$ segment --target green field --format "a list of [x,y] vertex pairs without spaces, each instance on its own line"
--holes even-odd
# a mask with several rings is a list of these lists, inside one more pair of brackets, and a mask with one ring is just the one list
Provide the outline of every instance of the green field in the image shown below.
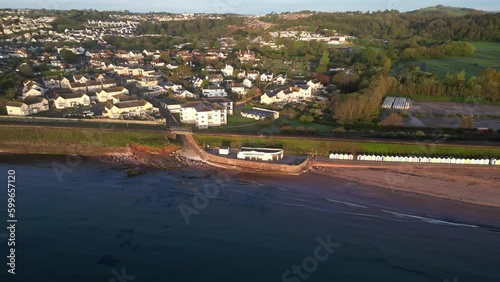
[[447,72],[456,73],[465,70],[467,77],[474,76],[472,75],[478,76],[484,68],[491,68],[500,69],[500,43],[488,42],[471,42],[476,48],[475,53],[469,57],[459,57],[439,59],[431,59],[413,62],[411,63],[418,67],[422,63],[427,63],[427,71],[436,75],[442,79],[446,77]]
[[72,128],[36,127],[11,127],[0,127],[0,141],[15,142],[19,141],[26,142],[52,142],[56,144],[62,144],[67,143],[108,147],[125,147],[129,144],[136,144],[156,148],[160,148],[170,144],[166,137],[165,132],[129,131],[125,131],[121,129],[111,130],[102,130],[94,128]]
[[473,147],[461,146],[439,145],[421,142],[423,144],[394,144],[370,142],[362,142],[313,140],[305,138],[303,139],[297,139],[278,137],[260,137],[218,136],[195,134],[194,137],[200,146],[210,145],[210,147],[229,146],[233,148],[238,148],[242,146],[267,147],[272,147],[283,148],[286,153],[303,155],[312,152],[321,156],[327,156],[329,152],[352,153],[393,154],[409,155],[444,156],[477,157],[500,158],[500,147]]

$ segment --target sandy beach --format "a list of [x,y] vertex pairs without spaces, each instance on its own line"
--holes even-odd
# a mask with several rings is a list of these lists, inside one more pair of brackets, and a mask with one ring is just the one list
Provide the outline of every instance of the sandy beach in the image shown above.
[[451,200],[491,207],[500,207],[500,169],[495,167],[470,167],[416,166],[409,166],[401,165],[390,167],[348,167],[340,165],[336,167],[322,167],[311,170],[311,174],[320,174],[368,185],[375,186],[386,189],[401,191],[426,195]]

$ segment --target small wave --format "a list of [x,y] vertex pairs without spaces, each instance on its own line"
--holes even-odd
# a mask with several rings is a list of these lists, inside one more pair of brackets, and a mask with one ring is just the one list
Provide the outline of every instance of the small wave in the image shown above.
[[457,227],[478,228],[478,226],[474,225],[459,223],[441,220],[430,218],[419,216],[400,213],[384,210],[382,210],[383,212],[388,213],[400,218],[407,218],[416,219],[422,221],[426,223],[442,225],[454,226]]
[[365,208],[365,209],[368,208],[368,207],[361,205],[356,204],[348,202],[341,201],[337,200],[333,200],[333,199],[326,198],[327,201],[332,202],[343,204],[350,206],[350,207]]

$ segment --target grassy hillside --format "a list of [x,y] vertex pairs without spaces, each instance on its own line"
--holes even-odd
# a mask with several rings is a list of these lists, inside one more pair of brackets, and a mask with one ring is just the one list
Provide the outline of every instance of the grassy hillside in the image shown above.
[[422,62],[426,64],[426,71],[434,74],[438,76],[442,79],[445,78],[447,72],[454,73],[459,72],[464,69],[467,73],[467,77],[474,75],[478,76],[484,68],[491,68],[500,69],[500,62],[499,58],[500,50],[500,43],[490,42],[472,42],[476,49],[475,53],[469,57],[462,57],[438,59],[431,59],[413,62],[410,63],[420,67]]
[[462,16],[474,13],[484,13],[483,11],[467,8],[450,7],[448,6],[436,5],[438,6],[433,6],[420,9],[415,11],[409,12],[410,13],[436,14],[442,15],[453,16]]

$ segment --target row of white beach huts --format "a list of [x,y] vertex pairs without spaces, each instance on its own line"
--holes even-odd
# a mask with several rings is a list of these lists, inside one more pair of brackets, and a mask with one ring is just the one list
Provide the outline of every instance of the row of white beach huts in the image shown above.
[[358,154],[355,158],[353,154],[345,154],[332,153],[328,156],[332,160],[351,160],[366,161],[389,162],[419,163],[449,164],[479,165],[496,165],[500,166],[500,160],[493,159],[466,158],[444,157],[433,157],[401,156],[382,155],[366,154]]

